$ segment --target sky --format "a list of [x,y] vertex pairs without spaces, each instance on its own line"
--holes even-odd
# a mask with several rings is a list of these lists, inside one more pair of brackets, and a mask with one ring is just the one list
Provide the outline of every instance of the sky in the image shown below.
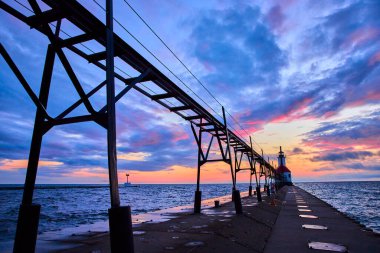
[[[291,170],[294,181],[325,181],[380,180],[380,1],[328,1],[324,0],[244,1],[225,0],[221,1],[146,1],[128,0],[130,4],[215,97],[219,103],[202,87],[122,0],[114,0],[115,17],[123,27],[115,22],[115,32],[168,77],[220,120],[220,102],[239,124],[228,116],[228,123],[246,140],[250,134],[254,140],[254,149],[261,150],[274,162],[281,145],[287,157],[287,167]],[[125,172],[129,172],[132,183],[196,183],[197,148],[189,123],[133,89],[117,103],[117,148],[119,183],[126,182]],[[36,183],[108,183],[106,130],[92,122],[53,127],[44,137]],[[0,183],[24,183],[36,108],[4,60],[0,59]],[[48,40],[38,32],[1,10],[0,15],[0,40],[34,90],[38,95]],[[48,107],[49,115],[56,116],[79,98],[60,62],[56,58]],[[105,73],[69,51],[65,52],[86,92],[105,79]],[[222,163],[210,163],[201,167],[201,183],[231,183],[229,165]],[[95,2],[105,7],[105,1],[78,1],[104,22],[104,12]],[[63,38],[81,34],[71,23],[64,21],[62,27],[64,31]],[[90,102],[99,110],[105,103],[105,92],[103,88]],[[97,53],[105,49],[92,41],[77,47],[89,54],[88,47]],[[137,72],[116,58],[115,65],[130,75],[137,76]],[[248,172],[238,172],[237,182],[249,182]],[[144,48],[149,50],[177,76],[185,82],[185,86]],[[6,1],[26,15],[32,14],[14,1]],[[72,115],[86,114],[82,105]],[[127,33],[125,28],[142,43],[143,47]],[[116,90],[121,91],[122,85],[117,80]],[[142,88],[153,87],[148,81]]]

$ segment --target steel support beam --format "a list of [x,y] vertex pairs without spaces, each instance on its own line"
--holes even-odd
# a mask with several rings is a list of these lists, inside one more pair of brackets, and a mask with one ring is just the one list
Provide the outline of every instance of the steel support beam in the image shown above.
[[117,169],[116,140],[116,119],[115,104],[116,100],[115,95],[114,56],[113,9],[113,0],[106,0],[106,37],[107,41],[106,46],[106,73],[107,109],[107,136],[108,158],[108,166],[110,189],[111,203],[111,207],[108,211],[109,217],[110,239],[111,249],[113,253],[118,252],[133,253],[134,251],[132,226],[131,217],[131,210],[129,206],[121,207],[120,204]]
[[236,214],[240,214],[243,212],[241,200],[240,195],[240,191],[236,189],[236,180],[234,176],[234,170],[232,162],[232,158],[230,144],[230,138],[229,133],[226,116],[225,115],[225,111],[223,106],[222,108],[223,118],[226,135],[227,139],[226,156],[227,157],[230,159],[230,166],[232,181],[233,185],[232,192],[232,200],[234,201],[235,209]]
[[51,119],[46,110],[46,109],[40,101],[36,94],[35,94],[30,86],[18,68],[1,43],[0,44],[0,52],[6,62],[16,76],[27,93],[40,112],[45,118],[49,118]]
[[[43,127],[45,118],[44,113],[38,106],[37,108],[29,156],[21,206],[20,207],[13,252],[15,253],[34,252],[37,238],[40,209],[40,205],[36,204],[33,204],[33,196],[41,148],[42,140],[44,133]],[[47,109],[52,74],[55,58],[55,53],[51,45],[49,45],[47,50],[41,85],[40,89],[39,100],[43,107]]]
[[[224,122],[224,129],[226,132],[227,142],[226,153],[227,155],[225,156],[229,159],[231,159],[230,141],[229,130],[228,131],[227,121],[226,119],[224,107],[222,107],[223,118]],[[230,164],[230,168],[232,180],[233,186],[233,190],[237,190],[236,189],[233,167],[232,162]]]
[[[203,155],[202,144],[202,133],[201,129],[199,129],[198,136],[198,142],[197,140],[198,146],[197,173],[197,184],[195,193],[194,206],[194,213],[200,213],[201,211],[201,197],[202,193],[200,190],[200,171],[202,163],[201,159],[203,158],[204,160],[208,159]],[[200,121],[202,124],[202,119]]]
[[252,141],[252,137],[250,135],[250,145],[252,152],[251,165],[251,167],[253,162],[253,170],[255,175],[256,187],[256,194],[258,202],[262,202],[261,192],[260,185],[260,175],[258,178],[256,167],[256,160],[253,156],[254,152]]

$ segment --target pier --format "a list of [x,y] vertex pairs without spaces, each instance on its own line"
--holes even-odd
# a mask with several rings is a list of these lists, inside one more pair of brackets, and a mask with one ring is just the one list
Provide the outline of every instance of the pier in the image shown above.
[[[134,228],[134,235],[135,252],[141,253],[168,252],[198,252],[203,253],[213,252],[217,253],[226,252],[262,252],[266,253],[279,252],[295,252],[299,253],[324,252],[319,250],[314,250],[310,248],[311,243],[330,243],[338,246],[343,250],[338,252],[364,252],[373,253],[380,252],[380,235],[366,229],[362,226],[319,199],[299,188],[294,186],[285,186],[274,196],[268,197],[263,194],[263,201],[258,203],[256,198],[248,196],[242,198],[244,213],[236,216],[233,203],[229,201],[221,205],[221,207],[204,209],[201,214],[194,214],[190,212],[177,214],[168,221],[157,223],[146,222]],[[86,236],[73,236],[53,243],[68,248],[55,251],[65,253],[74,252],[109,252],[109,234],[92,234]],[[299,216],[304,214],[316,216],[317,218],[303,218]],[[309,229],[310,225],[321,226],[322,229]],[[312,211],[300,211],[303,209]]]
[[[286,167],[284,153],[280,147],[279,163],[277,168],[263,150],[254,149],[252,136],[244,136],[230,124],[228,117],[235,120],[222,104],[216,111],[195,93],[191,94],[182,87],[191,88],[178,75],[174,73],[140,42],[144,48],[173,75],[169,77],[114,32],[113,0],[106,0],[103,8],[105,19],[101,20],[76,0],[28,0],[24,6],[17,1],[10,5],[0,0],[0,12],[11,17],[37,32],[46,39],[46,55],[38,96],[33,90],[25,75],[11,55],[11,50],[0,43],[0,52],[8,71],[13,73],[32,102],[36,111],[22,199],[19,210],[13,253],[32,253],[36,251],[77,252],[142,252],[269,252],[309,252],[323,250],[346,252],[380,252],[379,236],[361,226],[322,201],[299,188],[292,185],[290,170]],[[193,179],[196,184],[194,191],[194,201],[190,211],[177,213],[167,221],[156,223],[147,221],[133,228],[131,211],[133,203],[123,207],[120,200],[117,158],[116,121],[121,112],[116,112],[115,105],[126,97],[133,90],[176,115],[189,125],[196,144],[194,159],[197,163],[197,172]],[[105,233],[91,233],[53,241],[60,249],[39,248],[37,243],[40,211],[45,203],[35,203],[33,198],[44,136],[58,126],[75,124],[89,122],[99,125],[107,136],[104,145],[107,150],[109,192],[111,202],[108,212],[109,230]],[[231,183],[231,193],[227,201],[210,208],[202,208],[202,165],[223,161]],[[78,95],[78,100],[66,106],[53,116],[47,106],[54,86],[51,86],[56,64],[61,64],[60,75],[65,75],[69,83]],[[89,64],[105,77],[98,83],[94,83],[88,92],[79,77],[81,68],[75,68],[75,59]],[[238,176],[240,171],[249,171],[249,189],[237,189]],[[67,34],[61,27],[67,23],[80,33],[75,35]],[[83,43],[98,45],[97,50],[84,47]],[[103,104],[95,106],[94,97],[102,100]],[[247,190],[243,198],[240,192]],[[119,23],[126,32],[134,36]],[[200,81],[190,72],[196,80]]]

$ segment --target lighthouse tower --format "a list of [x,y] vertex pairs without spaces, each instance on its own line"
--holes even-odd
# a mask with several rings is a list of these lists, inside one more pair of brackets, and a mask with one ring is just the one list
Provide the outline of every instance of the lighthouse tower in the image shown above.
[[286,166],[286,156],[285,156],[281,146],[280,145],[280,150],[278,158],[278,163],[279,167],[277,169],[278,176],[276,180],[276,183],[281,186],[286,185],[292,185],[291,172]]

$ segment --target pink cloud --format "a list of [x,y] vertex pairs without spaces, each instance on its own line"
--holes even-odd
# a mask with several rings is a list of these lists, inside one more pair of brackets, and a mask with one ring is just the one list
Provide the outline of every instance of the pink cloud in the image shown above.
[[367,104],[372,101],[377,102],[380,100],[380,91],[375,91],[373,92],[372,92],[365,94],[359,99],[352,102],[347,105],[349,107],[355,107]]
[[[96,167],[94,168],[82,168],[73,170],[73,171],[62,174],[62,176],[66,177],[77,178],[84,178],[88,179],[89,178],[93,178],[108,179],[108,176],[107,169],[105,169],[101,167]],[[120,179],[120,175],[118,175],[119,177]]]
[[146,132],[146,136],[141,140],[133,143],[133,146],[136,147],[142,147],[152,145],[159,144],[161,140],[160,134],[156,132],[148,131],[150,132]]
[[266,18],[267,18],[268,22],[273,29],[277,31],[280,31],[283,25],[284,20],[285,18],[283,12],[282,7],[278,5],[277,5],[273,7],[269,10],[269,11]]
[[311,102],[312,102],[312,98],[306,98],[304,99],[299,101],[291,108],[285,114],[279,115],[271,120],[271,122],[275,123],[280,122],[290,122],[294,120],[295,120],[306,117],[305,116],[305,111],[308,107]]
[[329,150],[346,149],[347,147],[348,146],[343,144],[337,143],[332,142],[334,141],[325,140],[317,139],[319,140],[313,140],[302,143],[306,146],[314,148],[317,148],[321,150]]
[[369,66],[371,66],[377,63],[378,62],[380,62],[380,52],[378,52],[374,54],[370,59],[368,63]]
[[351,34],[344,43],[343,45],[345,46],[356,45],[360,45],[369,41],[376,38],[376,37],[380,35],[380,29],[368,27],[366,28],[362,28],[358,29],[352,33]]
[[203,64],[203,65],[208,72],[212,72],[216,70],[215,69],[213,65],[206,61],[205,61],[201,63]]
[[[7,159],[4,159],[0,160],[0,170],[9,171],[20,169],[25,169],[27,168],[28,160],[17,160]],[[60,166],[64,164],[63,162],[52,161],[40,160],[39,163],[39,167],[53,167]]]
[[[308,140],[303,142],[304,145],[307,146],[324,150],[329,150],[348,149],[353,147],[357,147],[361,146],[365,148],[366,149],[379,149],[380,147],[379,139],[377,138],[365,137],[367,138],[357,138],[353,140],[352,138],[345,138],[338,136],[330,136],[326,137],[322,136],[314,139]],[[365,131],[367,130],[362,130]]]
[[179,129],[181,128],[177,129],[181,131],[174,131],[173,134],[172,142],[176,142],[178,141],[185,140],[189,139],[189,137],[188,133],[187,133],[181,129]]
[[292,22],[288,19],[286,19],[286,15],[285,13],[297,2],[294,0],[283,0],[285,1],[275,2],[276,5],[275,5],[270,9],[266,15],[266,19],[272,29],[278,33],[283,33],[288,31],[292,28],[293,28],[298,24],[296,23]]

